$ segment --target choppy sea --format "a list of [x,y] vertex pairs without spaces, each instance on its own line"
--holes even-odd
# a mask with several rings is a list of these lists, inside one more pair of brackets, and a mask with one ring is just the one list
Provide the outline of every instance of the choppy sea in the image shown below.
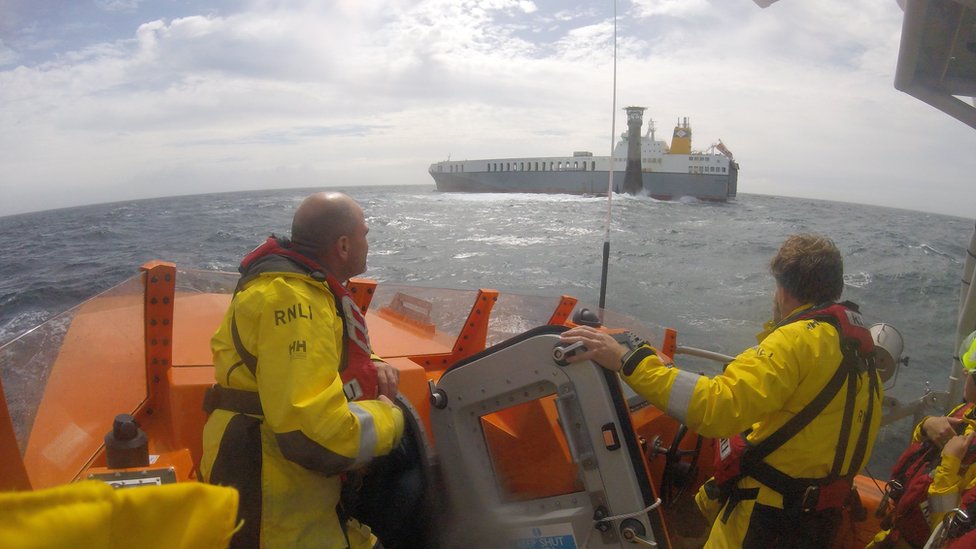
[[[614,196],[611,204],[610,247],[607,306],[656,328],[675,327],[681,344],[733,355],[755,343],[754,336],[770,313],[773,284],[767,262],[788,234],[814,231],[832,237],[845,256],[845,298],[857,302],[869,322],[888,322],[901,332],[909,362],[886,394],[905,399],[919,397],[927,387],[944,390],[951,360],[963,263],[974,220],[912,211],[818,200],[742,194],[733,203],[661,202],[645,197]],[[235,271],[240,258],[270,233],[288,234],[294,207],[315,188],[186,196],[114,203],[0,217],[0,345],[28,329],[137,273],[141,264],[154,258],[172,261],[185,268]],[[607,198],[564,195],[436,193],[431,185],[341,188],[363,205],[370,228],[368,276],[379,281],[465,289],[492,288],[505,292],[555,297],[567,293],[590,305],[598,304],[608,207]],[[911,426],[907,419],[883,429],[870,468],[882,477],[909,438]],[[708,369],[696,363],[689,368]]]

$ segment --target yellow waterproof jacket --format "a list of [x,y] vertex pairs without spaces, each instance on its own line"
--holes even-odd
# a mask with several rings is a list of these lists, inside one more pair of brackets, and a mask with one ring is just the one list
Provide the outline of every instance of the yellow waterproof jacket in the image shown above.
[[[929,517],[929,524],[933,528],[942,521],[946,514],[958,507],[963,494],[976,486],[976,465],[963,466],[960,459],[954,456],[943,455],[938,465],[932,475],[933,480],[928,489]],[[975,431],[973,420],[967,415],[963,435]],[[924,419],[916,428],[913,438],[917,441],[922,439],[924,435],[920,429]]]
[[[816,397],[835,373],[842,359],[837,331],[831,323],[814,320],[801,320],[768,330],[756,337],[760,344],[741,352],[722,374],[710,378],[665,365],[657,355],[646,357],[631,373],[622,377],[634,390],[652,404],[706,437],[730,437],[751,427],[747,440],[756,443],[770,436]],[[830,473],[842,423],[847,387],[846,381],[838,393],[814,420],[765,459],[768,464],[794,478],[824,478]],[[841,473],[846,475],[868,407],[869,384],[865,375],[861,376],[856,395],[852,426]],[[737,531],[725,537],[728,546],[736,546],[735,538],[744,535],[753,503],[744,501],[735,510],[727,526]],[[746,476],[739,483],[740,488],[760,488],[755,503],[783,508],[782,495]],[[875,395],[865,463],[869,457],[881,419],[881,397]],[[795,314],[812,306],[808,304],[790,314]],[[724,546],[710,539],[709,546]]]
[[100,481],[89,480],[35,491],[0,492],[0,547],[7,549],[72,548],[88,547],[110,549],[142,548],[147,549],[219,549],[227,547],[235,526],[238,496],[235,490],[195,482],[116,489]]
[[[328,285],[302,273],[270,272],[251,280],[234,298],[212,342],[216,379],[220,386],[259,393],[264,415],[260,424],[262,453],[261,460],[261,537],[264,547],[346,547],[349,534],[339,523],[336,512],[341,486],[338,473],[364,465],[373,457],[389,453],[403,434],[403,417],[400,409],[380,401],[347,402],[338,370],[343,346],[343,323]],[[212,413],[204,429],[204,454],[200,469],[209,481],[225,431],[236,414],[219,408]],[[256,376],[242,364],[233,340],[232,324],[236,324],[243,349],[257,357]]]

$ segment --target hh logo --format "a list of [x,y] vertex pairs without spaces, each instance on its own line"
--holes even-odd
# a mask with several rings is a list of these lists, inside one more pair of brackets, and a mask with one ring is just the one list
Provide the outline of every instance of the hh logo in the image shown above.
[[296,319],[312,319],[312,309],[310,305],[298,303],[292,305],[288,308],[283,310],[275,310],[274,313],[275,326],[286,324]]
[[305,340],[296,340],[289,344],[289,355],[294,358],[304,358],[307,352],[307,345]]

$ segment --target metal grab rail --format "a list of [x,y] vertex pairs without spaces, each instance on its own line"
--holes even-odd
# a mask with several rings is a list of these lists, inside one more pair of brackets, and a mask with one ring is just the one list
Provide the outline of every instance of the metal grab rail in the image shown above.
[[[946,406],[949,394],[944,391],[931,391],[927,389],[924,395],[914,400],[905,403],[898,398],[886,396],[881,403],[886,412],[882,419],[881,425],[888,425],[907,417],[912,417],[914,425],[919,423],[926,412]],[[735,357],[716,352],[698,348],[679,345],[675,347],[675,355],[680,354],[702,358],[725,364],[733,361]]]
[[703,358],[725,364],[733,361],[734,357],[716,352],[698,348],[678,345],[675,349],[675,354],[681,354]]

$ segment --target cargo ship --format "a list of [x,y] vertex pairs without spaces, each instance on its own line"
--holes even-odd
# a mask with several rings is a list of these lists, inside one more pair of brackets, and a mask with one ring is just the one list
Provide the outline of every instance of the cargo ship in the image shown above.
[[[705,151],[692,150],[692,132],[687,116],[676,123],[670,144],[655,138],[654,120],[649,121],[647,132],[642,136],[640,131],[642,107],[627,107],[629,131],[622,133],[614,149],[612,160],[607,156],[594,156],[592,152],[576,151],[571,156],[553,157],[500,158],[471,160],[448,160],[430,164],[429,171],[439,192],[499,193],[557,193],[605,195],[610,187],[609,170],[613,167],[613,191],[648,196],[660,200],[678,200],[686,196],[700,200],[726,202],[736,197],[738,164],[729,150],[720,139]],[[627,170],[633,172],[631,186],[624,183]]]

